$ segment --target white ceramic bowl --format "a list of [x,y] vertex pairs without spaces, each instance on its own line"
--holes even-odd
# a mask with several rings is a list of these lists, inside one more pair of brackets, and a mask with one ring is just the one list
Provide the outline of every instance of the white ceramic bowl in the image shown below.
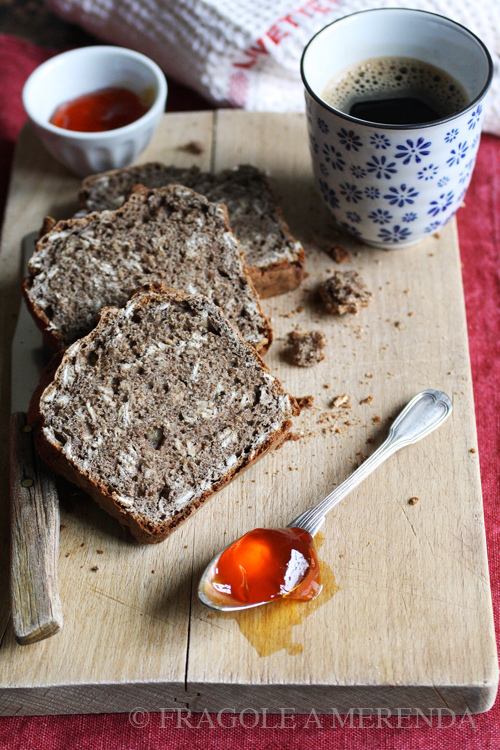
[[[82,176],[125,166],[131,162],[145,149],[158,125],[165,108],[167,93],[167,84],[161,69],[151,60],[144,55],[128,49],[110,46],[93,46],[74,50],[55,56],[37,68],[26,81],[22,95],[24,108],[39,137],[46,148],[56,159],[77,175]],[[128,125],[108,131],[87,133],[67,130],[50,124],[49,119],[60,104],[86,94],[111,86],[124,87],[143,97],[146,91],[152,102],[149,110],[140,118]]]

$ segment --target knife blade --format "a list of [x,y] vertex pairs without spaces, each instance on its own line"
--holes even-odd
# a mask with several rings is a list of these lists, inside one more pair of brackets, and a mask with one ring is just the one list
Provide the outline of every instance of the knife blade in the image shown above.
[[[22,300],[12,346],[12,373],[10,441],[11,547],[11,600],[14,631],[17,641],[24,646],[54,635],[62,628],[63,620],[57,580],[60,521],[58,496],[54,477],[38,456],[35,448],[33,430],[27,422],[26,414],[30,399],[39,381],[44,358],[43,337]],[[33,252],[37,234],[31,233],[22,240],[23,266],[26,276],[28,262]]]

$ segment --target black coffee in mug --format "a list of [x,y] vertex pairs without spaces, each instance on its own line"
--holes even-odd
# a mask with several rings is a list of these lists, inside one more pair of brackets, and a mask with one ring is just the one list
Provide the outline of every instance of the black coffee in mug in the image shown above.
[[336,109],[359,119],[382,124],[407,125],[432,122],[457,113],[469,103],[469,98],[463,86],[447,72],[429,63],[407,57],[382,57],[364,60],[338,73],[327,85],[322,94],[323,100]]

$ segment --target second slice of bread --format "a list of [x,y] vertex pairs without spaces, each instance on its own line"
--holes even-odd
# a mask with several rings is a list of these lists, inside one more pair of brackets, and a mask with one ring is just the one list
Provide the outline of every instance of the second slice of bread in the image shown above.
[[284,293],[296,288],[303,280],[305,257],[303,247],[292,235],[282,215],[267,179],[255,166],[245,164],[214,174],[200,170],[196,167],[182,169],[174,166],[152,162],[140,165],[89,176],[84,181],[79,196],[81,209],[85,211],[115,209],[121,206],[136,184],[141,184],[149,188],[155,188],[173,184],[182,184],[206,196],[210,201],[224,203],[227,207],[232,230],[242,245],[246,264],[250,275],[259,295],[264,298]]
[[295,400],[286,393],[255,351],[226,320],[219,307],[202,297],[164,289],[140,291],[121,309],[106,307],[95,330],[66,349],[57,370],[45,373],[50,385],[41,385],[30,406],[29,421],[36,429],[36,444],[42,458],[55,471],[83,488],[106,510],[131,530],[139,542],[160,542],[207,499],[284,438],[298,409]]
[[225,208],[182,186],[152,190],[139,188],[119,210],[92,213],[83,218],[59,222],[41,237],[29,265],[30,277],[24,282],[24,292],[30,310],[53,347],[62,349],[90,331],[96,323],[98,313],[106,306],[124,306],[135,291],[146,284],[162,283],[170,287],[204,295],[223,308],[227,318],[240,332],[245,340],[262,352],[268,348],[272,339],[271,328],[260,307],[259,300],[245,267],[239,243],[230,230]]

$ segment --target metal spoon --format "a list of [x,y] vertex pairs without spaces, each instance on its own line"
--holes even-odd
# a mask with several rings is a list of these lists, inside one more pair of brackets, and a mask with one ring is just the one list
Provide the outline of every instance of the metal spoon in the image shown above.
[[[314,537],[321,527],[327,514],[371,473],[390,456],[401,448],[416,442],[429,434],[443,423],[452,411],[452,403],[445,393],[430,389],[420,393],[411,400],[391,425],[388,437],[381,446],[344,481],[318,504],[300,515],[291,522],[288,526],[306,530]],[[245,604],[232,599],[230,595],[217,592],[211,585],[222,550],[209,564],[202,575],[198,588],[198,595],[202,603],[211,608],[221,611],[234,611],[252,608],[269,602]]]

